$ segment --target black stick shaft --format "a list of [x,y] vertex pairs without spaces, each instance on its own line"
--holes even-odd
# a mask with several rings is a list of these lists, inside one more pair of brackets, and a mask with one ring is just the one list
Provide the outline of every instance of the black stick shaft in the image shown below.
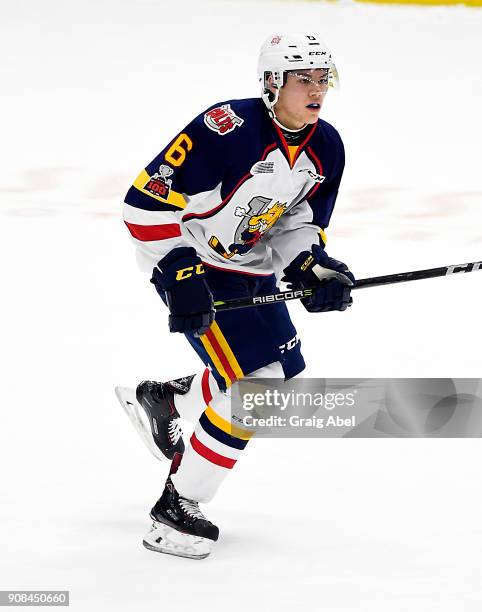
[[362,279],[356,282],[355,288],[373,287],[388,284],[392,284],[411,281],[450,275],[458,273],[463,273],[476,271],[482,269],[482,262],[471,262],[471,263],[455,265],[430,269],[407,272],[377,277]]
[[[415,271],[361,279],[357,280],[353,289],[382,286],[385,285],[450,275],[460,273],[474,272],[482,269],[482,261],[468,263]],[[307,289],[295,290],[236,299],[214,302],[216,311],[228,310],[270,304],[308,297],[313,294],[313,288]]]

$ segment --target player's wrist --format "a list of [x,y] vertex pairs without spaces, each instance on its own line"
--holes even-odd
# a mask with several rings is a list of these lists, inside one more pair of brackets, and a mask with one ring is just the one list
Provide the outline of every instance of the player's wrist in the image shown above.
[[295,288],[311,287],[317,284],[317,280],[312,270],[312,268],[316,261],[310,251],[306,250],[299,253],[283,271],[284,275],[282,281],[287,282]]

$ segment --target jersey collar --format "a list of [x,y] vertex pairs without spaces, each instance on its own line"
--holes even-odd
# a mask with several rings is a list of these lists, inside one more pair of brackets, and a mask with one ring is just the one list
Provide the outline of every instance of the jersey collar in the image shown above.
[[274,129],[276,136],[278,147],[283,153],[287,161],[291,168],[293,168],[299,156],[310,140],[314,133],[318,125],[318,121],[314,123],[311,129],[302,143],[298,147],[296,153],[293,158],[293,160],[291,163],[291,157],[287,142],[285,138],[279,125],[275,121],[271,119],[271,123]]

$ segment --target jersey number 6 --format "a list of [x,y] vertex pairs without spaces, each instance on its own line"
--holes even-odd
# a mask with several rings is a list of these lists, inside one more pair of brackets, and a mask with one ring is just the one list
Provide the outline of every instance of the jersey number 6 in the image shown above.
[[175,140],[168,150],[165,155],[165,160],[174,166],[178,167],[182,165],[186,158],[186,154],[193,148],[193,144],[190,138],[185,134],[181,133]]

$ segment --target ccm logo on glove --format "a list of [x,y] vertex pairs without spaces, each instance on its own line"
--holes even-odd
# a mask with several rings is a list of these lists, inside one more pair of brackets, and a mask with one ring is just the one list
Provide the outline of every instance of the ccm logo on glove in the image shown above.
[[204,269],[202,263],[195,266],[191,266],[177,270],[176,281],[180,281],[191,277],[193,274],[200,275],[204,274]]
[[281,280],[287,282],[289,289],[295,290],[313,288],[313,292],[311,296],[302,299],[302,303],[309,312],[326,312],[336,310],[343,311],[352,304],[351,289],[355,284],[355,278],[344,263],[329,257],[320,245],[313,244],[311,252],[303,250],[284,270],[285,275]]
[[170,331],[191,334],[199,336],[207,332],[214,319],[215,314],[212,295],[205,279],[205,273],[202,262],[193,247],[178,247],[169,252],[158,264],[153,270],[151,281],[170,310],[169,321]]
[[301,266],[301,269],[303,272],[307,270],[307,269],[314,260],[312,255],[310,254],[309,256],[304,262]]

